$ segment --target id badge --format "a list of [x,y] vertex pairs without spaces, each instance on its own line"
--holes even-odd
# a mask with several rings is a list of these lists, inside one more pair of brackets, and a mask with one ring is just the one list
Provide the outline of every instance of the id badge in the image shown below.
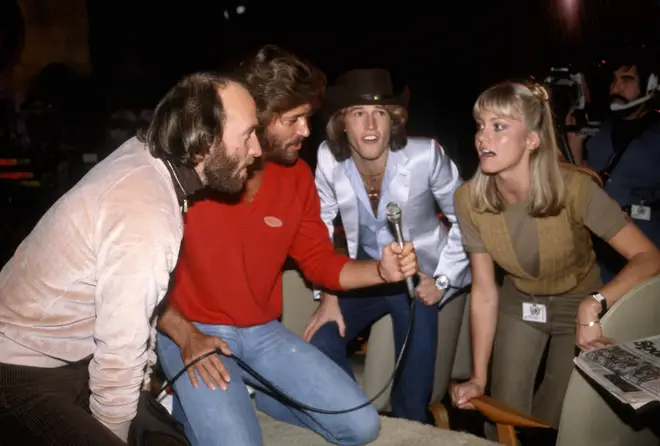
[[541,323],[546,323],[546,306],[542,304],[538,304],[534,303],[524,302],[522,305],[522,319],[525,321]]
[[649,206],[641,205],[631,205],[631,210],[630,214],[633,219],[640,220],[651,221],[651,209]]

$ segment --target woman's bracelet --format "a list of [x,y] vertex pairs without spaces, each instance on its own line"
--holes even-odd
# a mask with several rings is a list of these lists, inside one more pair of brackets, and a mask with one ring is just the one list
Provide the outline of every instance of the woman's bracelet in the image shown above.
[[587,327],[591,327],[595,325],[599,325],[600,324],[600,320],[598,319],[586,323],[582,323],[577,320],[575,322],[578,326]]

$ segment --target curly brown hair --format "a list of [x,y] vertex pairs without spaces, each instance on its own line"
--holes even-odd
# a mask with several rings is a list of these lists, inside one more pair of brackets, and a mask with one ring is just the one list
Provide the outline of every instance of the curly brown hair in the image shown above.
[[[344,119],[346,112],[352,107],[348,107],[340,110],[334,113],[329,120],[326,126],[327,142],[331,152],[337,161],[341,162],[351,157],[351,151],[345,129],[345,123]],[[407,145],[407,133],[405,127],[408,116],[407,110],[400,106],[386,105],[382,107],[388,112],[391,120],[390,150],[394,151],[399,150]]]
[[237,74],[247,86],[256,103],[258,119],[261,126],[266,126],[281,114],[302,105],[310,104],[315,108],[320,106],[325,91],[326,81],[325,75],[311,64],[289,52],[275,45],[265,45],[251,58],[242,63]]

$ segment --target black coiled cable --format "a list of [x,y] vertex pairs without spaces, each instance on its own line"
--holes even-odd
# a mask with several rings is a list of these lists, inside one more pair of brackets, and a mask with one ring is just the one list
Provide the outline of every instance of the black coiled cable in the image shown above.
[[[240,358],[235,355],[227,356],[235,361],[238,365],[277,397],[280,401],[289,405],[297,409],[324,414],[342,414],[352,412],[358,410],[371,404],[385,392],[393,381],[398,371],[408,344],[409,339],[414,320],[414,311],[416,299],[412,298],[410,305],[410,319],[404,341],[401,350],[395,363],[394,369],[390,377],[384,387],[373,397],[367,401],[355,407],[339,410],[330,410],[313,407],[296,400],[270,381],[253,369]],[[167,388],[171,386],[185,373],[192,367],[200,361],[212,355],[216,354],[226,356],[217,348],[199,356],[189,363],[182,369],[170,380],[165,382],[161,388],[157,400],[160,400],[160,396]]]
[[[388,388],[395,378],[403,359],[409,340],[414,321],[414,310],[417,299],[411,296],[410,309],[410,318],[409,323],[402,347],[397,358],[393,371],[384,387],[373,397],[367,401],[357,406],[350,408],[338,410],[330,410],[313,407],[296,400],[274,384],[269,381],[238,357],[232,354],[229,358],[233,359],[239,366],[264,386],[268,390],[280,399],[280,401],[300,410],[324,414],[344,414],[358,410],[371,404],[383,394]],[[217,348],[200,356],[189,363],[182,369],[170,380],[164,382],[156,400],[160,400],[160,396],[167,388],[171,386],[185,373],[192,367],[200,361],[214,354],[226,356]],[[469,290],[469,286],[461,288],[450,286],[449,289],[460,290],[443,304],[446,304],[451,300],[463,294]]]

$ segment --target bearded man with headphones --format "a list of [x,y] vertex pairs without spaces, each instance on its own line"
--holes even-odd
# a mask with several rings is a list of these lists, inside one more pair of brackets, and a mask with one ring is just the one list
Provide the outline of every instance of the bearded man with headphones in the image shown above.
[[[569,133],[569,143],[576,160],[584,159],[588,167],[600,174],[606,192],[624,208],[642,231],[656,246],[660,246],[660,176],[657,171],[660,161],[660,114],[653,109],[653,102],[659,89],[658,76],[654,71],[655,67],[647,52],[630,49],[612,61],[612,79],[609,90],[611,115],[603,124],[600,131],[583,144],[585,137]],[[600,262],[603,281],[606,283],[625,266],[625,260],[607,247],[596,243],[595,247]]]
[[123,144],[92,169],[50,208],[0,271],[0,441],[3,445],[100,446],[188,444],[172,420],[150,412],[148,393],[149,371],[155,360],[154,348],[156,308],[165,298],[179,254],[188,202],[205,187],[228,195],[242,190],[249,166],[262,152],[255,132],[257,127],[256,104],[247,89],[237,80],[205,72],[187,76],[169,90],[156,108],[153,119],[147,130]]

